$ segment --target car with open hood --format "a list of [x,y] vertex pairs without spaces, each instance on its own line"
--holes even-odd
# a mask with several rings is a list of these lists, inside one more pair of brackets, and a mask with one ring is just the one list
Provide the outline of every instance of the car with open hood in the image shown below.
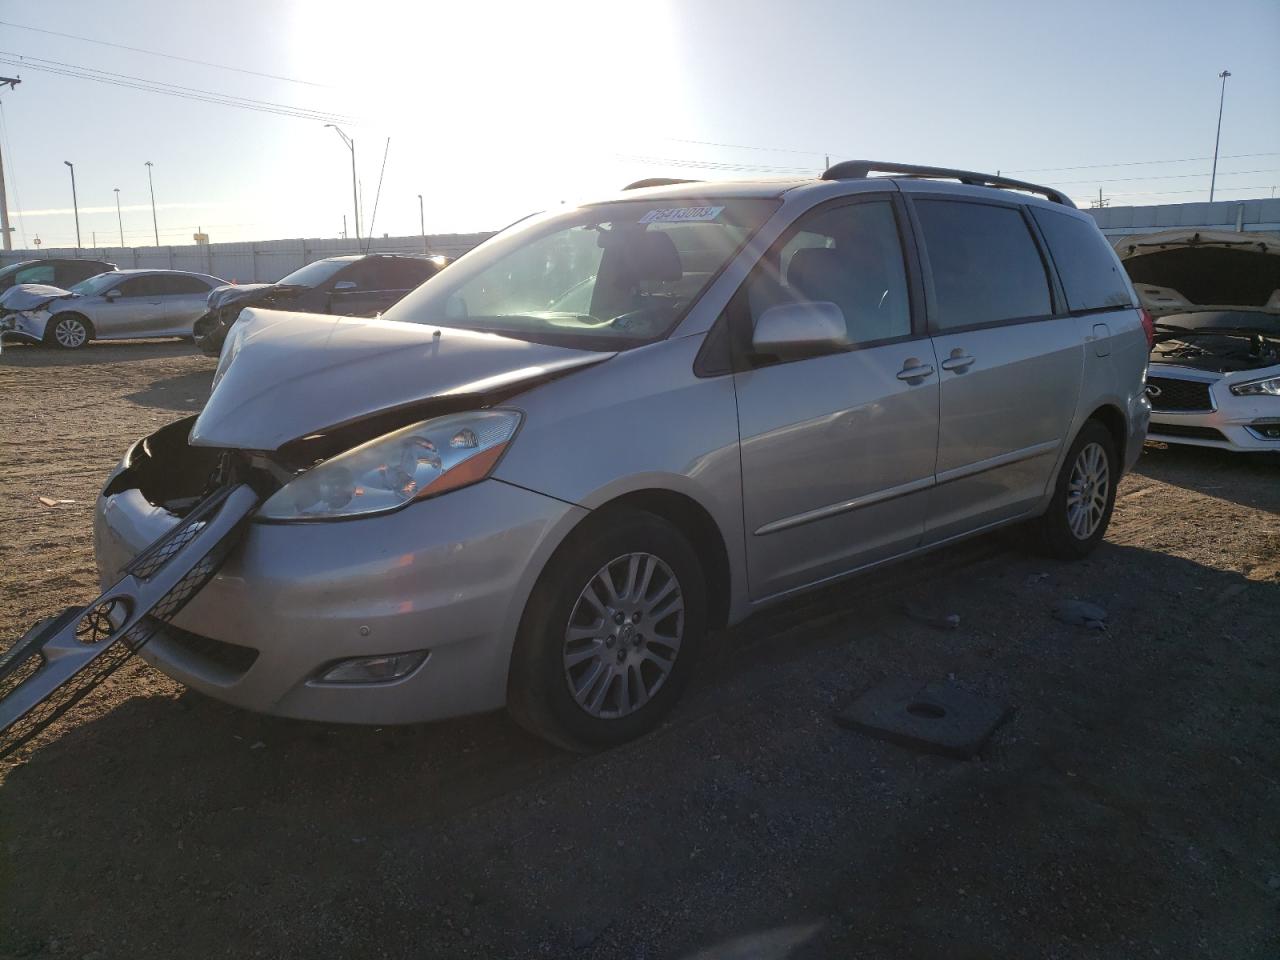
[[1142,383],[1150,345],[1131,285],[1095,223],[1057,190],[976,172],[850,161],[812,179],[734,183],[661,182],[524,220],[480,245],[375,319],[247,308],[224,345],[205,408],[136,442],[107,480],[95,508],[95,551],[103,587],[150,567],[164,536],[198,534],[216,497],[251,488],[262,501],[216,574],[176,613],[154,614],[141,656],[184,684],[244,708],[300,718],[377,724],[417,722],[507,707],[520,722],[556,743],[582,749],[622,742],[655,726],[675,702],[709,633],[797,592],[1009,524],[1027,524],[1041,547],[1056,557],[1084,557],[1104,536],[1120,477],[1140,453],[1149,411]]
[[95,340],[190,336],[191,323],[202,312],[210,291],[225,282],[213,276],[178,270],[131,269],[98,274],[65,290],[54,286],[29,284],[9,291],[8,302],[13,311],[0,318],[0,337],[76,350]]
[[1280,238],[1271,235],[1182,229],[1126,238],[1116,246],[1146,310],[1155,318],[1155,338],[1146,390],[1152,406],[1150,439],[1244,452],[1280,452]]
[[316,313],[371,317],[388,309],[412,290],[440,271],[449,261],[444,256],[426,257],[375,254],[331,257],[309,263],[274,283],[230,284],[211,291],[207,301],[207,311],[195,321],[192,333],[198,347],[209,355],[218,356],[233,324],[246,307]]

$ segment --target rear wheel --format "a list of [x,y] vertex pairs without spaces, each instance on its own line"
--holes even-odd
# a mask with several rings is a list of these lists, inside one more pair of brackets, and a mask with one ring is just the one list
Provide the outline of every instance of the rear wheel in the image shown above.
[[509,709],[517,721],[538,735],[569,749],[586,750],[619,744],[651,730],[672,707],[688,678],[706,630],[706,591],[703,573],[693,548],[676,528],[658,516],[637,511],[593,519],[570,536],[549,562],[527,606],[513,654],[508,690]]
[[1085,423],[1068,452],[1058,475],[1053,498],[1046,513],[1034,522],[1040,545],[1049,555],[1065,559],[1079,559],[1091,552],[1104,537],[1113,510],[1119,473],[1119,462],[1111,432],[1098,421],[1091,420]]
[[45,330],[44,339],[47,344],[65,349],[77,349],[87,344],[93,335],[87,319],[77,314],[69,313],[56,315],[49,320]]

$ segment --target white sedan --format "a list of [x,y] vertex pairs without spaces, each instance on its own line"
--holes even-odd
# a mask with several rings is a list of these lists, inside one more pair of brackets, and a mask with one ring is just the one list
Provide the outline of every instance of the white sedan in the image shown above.
[[95,339],[120,339],[146,337],[191,336],[194,321],[205,312],[209,291],[227,282],[209,275],[177,270],[122,270],[95,276],[68,289],[30,284],[7,292],[2,305],[8,312],[0,321],[0,336],[74,350]]
[[1155,341],[1146,382],[1152,412],[1148,436],[1154,440],[1248,452],[1280,452],[1280,241],[1269,235],[1183,230],[1124,239],[1116,247],[1146,310],[1155,318]]

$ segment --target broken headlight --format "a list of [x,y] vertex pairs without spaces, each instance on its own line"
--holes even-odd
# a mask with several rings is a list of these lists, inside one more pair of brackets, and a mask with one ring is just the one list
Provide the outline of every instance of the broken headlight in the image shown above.
[[1270,378],[1257,380],[1236,384],[1230,387],[1231,393],[1238,396],[1275,396],[1280,397],[1280,377],[1272,377]]
[[410,425],[331,458],[295,477],[267,500],[258,513],[259,518],[278,521],[343,518],[391,511],[415,500],[427,498],[480,481],[489,475],[516,431],[522,416],[511,410],[494,410],[446,416]]

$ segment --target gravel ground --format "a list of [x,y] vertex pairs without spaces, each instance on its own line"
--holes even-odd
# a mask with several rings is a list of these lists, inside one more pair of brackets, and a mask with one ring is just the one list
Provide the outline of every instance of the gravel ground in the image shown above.
[[[133,660],[0,769],[0,957],[276,957],[848,957],[1277,958],[1280,943],[1280,462],[1150,446],[1123,485],[1108,541],[1086,562],[1061,565],[1022,552],[1014,535],[992,535],[774,609],[719,637],[673,720],[651,737],[602,755],[569,757],[531,738],[500,714],[410,728],[341,728],[250,715],[208,700]],[[131,440],[201,405],[214,365],[185,344],[98,344],[75,355],[14,346],[0,360],[0,639],[94,592],[89,520],[98,483]],[[947,680],[1015,708],[982,757],[961,762],[922,754],[839,728],[832,714],[871,683],[898,675]],[[1085,599],[1109,611],[1105,631],[1065,625],[1049,615],[1057,602]],[[904,604],[960,617],[959,629],[941,630],[903,614]]]

